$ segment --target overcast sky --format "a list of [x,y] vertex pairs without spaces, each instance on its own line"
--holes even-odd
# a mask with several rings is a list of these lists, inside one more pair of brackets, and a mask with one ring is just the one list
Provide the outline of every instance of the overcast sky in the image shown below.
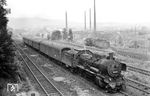
[[[84,11],[87,11],[87,23],[89,19],[89,8],[92,8],[92,16],[93,14],[93,1],[95,0],[7,0],[8,6],[9,8],[10,6],[12,14],[8,16],[13,17],[39,17],[53,19],[59,19],[64,20],[65,16],[65,11],[68,11],[68,20],[71,21],[83,22],[84,20]],[[129,23],[146,22],[146,23],[150,22],[150,0],[96,0],[97,21],[98,22],[112,22]],[[93,17],[92,20],[93,22]]]

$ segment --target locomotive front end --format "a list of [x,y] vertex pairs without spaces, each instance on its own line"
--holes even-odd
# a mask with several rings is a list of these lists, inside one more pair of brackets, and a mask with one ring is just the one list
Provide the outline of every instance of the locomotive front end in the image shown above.
[[83,73],[84,72],[90,76],[92,76],[91,80],[94,77],[96,84],[101,87],[106,89],[106,91],[112,91],[110,92],[115,91],[115,93],[118,89],[118,91],[122,89],[124,89],[125,83],[124,76],[121,74],[124,69],[125,72],[126,65],[121,63],[117,61],[113,58],[113,54],[110,53],[108,57],[101,55],[97,54],[93,54],[91,51],[87,50],[83,50],[76,53],[78,54],[75,55],[76,59],[74,61],[78,62],[74,64],[79,67],[77,68],[81,68],[82,70],[81,72]]
[[119,76],[121,77],[113,78],[107,77],[104,79],[105,87],[108,92],[116,92],[120,90],[125,90],[125,81],[123,76]]
[[98,81],[100,85],[101,86],[106,88],[108,92],[109,91],[113,91],[122,90],[120,89],[124,90],[125,88],[125,81],[124,76],[121,74],[123,70],[124,72],[126,69],[125,70],[126,66],[125,68],[126,65],[119,62],[115,60],[111,57],[107,58],[105,58],[100,60],[96,62],[96,65],[100,66],[99,67],[99,71],[100,73],[103,77],[103,79],[99,79],[99,81]]

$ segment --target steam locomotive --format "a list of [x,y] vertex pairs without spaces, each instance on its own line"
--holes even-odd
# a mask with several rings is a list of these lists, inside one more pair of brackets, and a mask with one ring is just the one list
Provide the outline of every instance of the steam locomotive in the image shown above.
[[72,72],[85,75],[87,76],[88,75],[94,79],[94,83],[110,92],[114,91],[116,92],[121,90],[125,90],[126,86],[124,77],[122,73],[124,71],[126,71],[126,64],[120,62],[114,59],[113,53],[108,53],[108,55],[104,55],[96,53],[95,52],[94,50],[86,49],[85,51],[85,49],[78,46],[74,46],[66,43],[64,43],[53,41],[44,40],[39,38],[35,38],[23,37],[23,40],[26,45],[30,46],[35,49],[58,61],[62,62],[63,65],[67,68],[71,70]]

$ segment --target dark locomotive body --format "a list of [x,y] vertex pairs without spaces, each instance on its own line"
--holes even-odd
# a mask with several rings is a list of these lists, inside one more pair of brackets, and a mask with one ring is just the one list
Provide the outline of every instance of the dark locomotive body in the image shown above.
[[124,77],[121,73],[122,71],[126,71],[126,64],[121,63],[115,60],[115,59],[111,53],[108,56],[97,54],[94,53],[93,50],[84,50],[80,47],[78,46],[74,46],[67,44],[60,43],[53,41],[49,41],[43,40],[39,38],[34,39],[33,37],[32,39],[30,38],[24,37],[23,39],[25,44],[26,44],[34,48],[51,57],[63,63],[66,67],[70,69],[74,72],[79,73],[85,73],[86,76],[88,74],[93,77],[96,83],[96,84],[109,90],[113,91],[125,89],[125,82]]

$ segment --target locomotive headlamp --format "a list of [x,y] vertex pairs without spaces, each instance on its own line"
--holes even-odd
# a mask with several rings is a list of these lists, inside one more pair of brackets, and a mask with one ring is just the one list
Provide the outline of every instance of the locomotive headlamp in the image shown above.
[[108,83],[110,82],[109,79],[109,78],[105,78],[104,80],[107,84]]
[[103,80],[107,83],[108,83],[112,81],[112,80],[113,79],[108,77]]
[[109,81],[112,81],[112,78],[109,78]]
[[109,84],[111,88],[115,88],[116,87],[116,83],[113,82],[109,83]]

